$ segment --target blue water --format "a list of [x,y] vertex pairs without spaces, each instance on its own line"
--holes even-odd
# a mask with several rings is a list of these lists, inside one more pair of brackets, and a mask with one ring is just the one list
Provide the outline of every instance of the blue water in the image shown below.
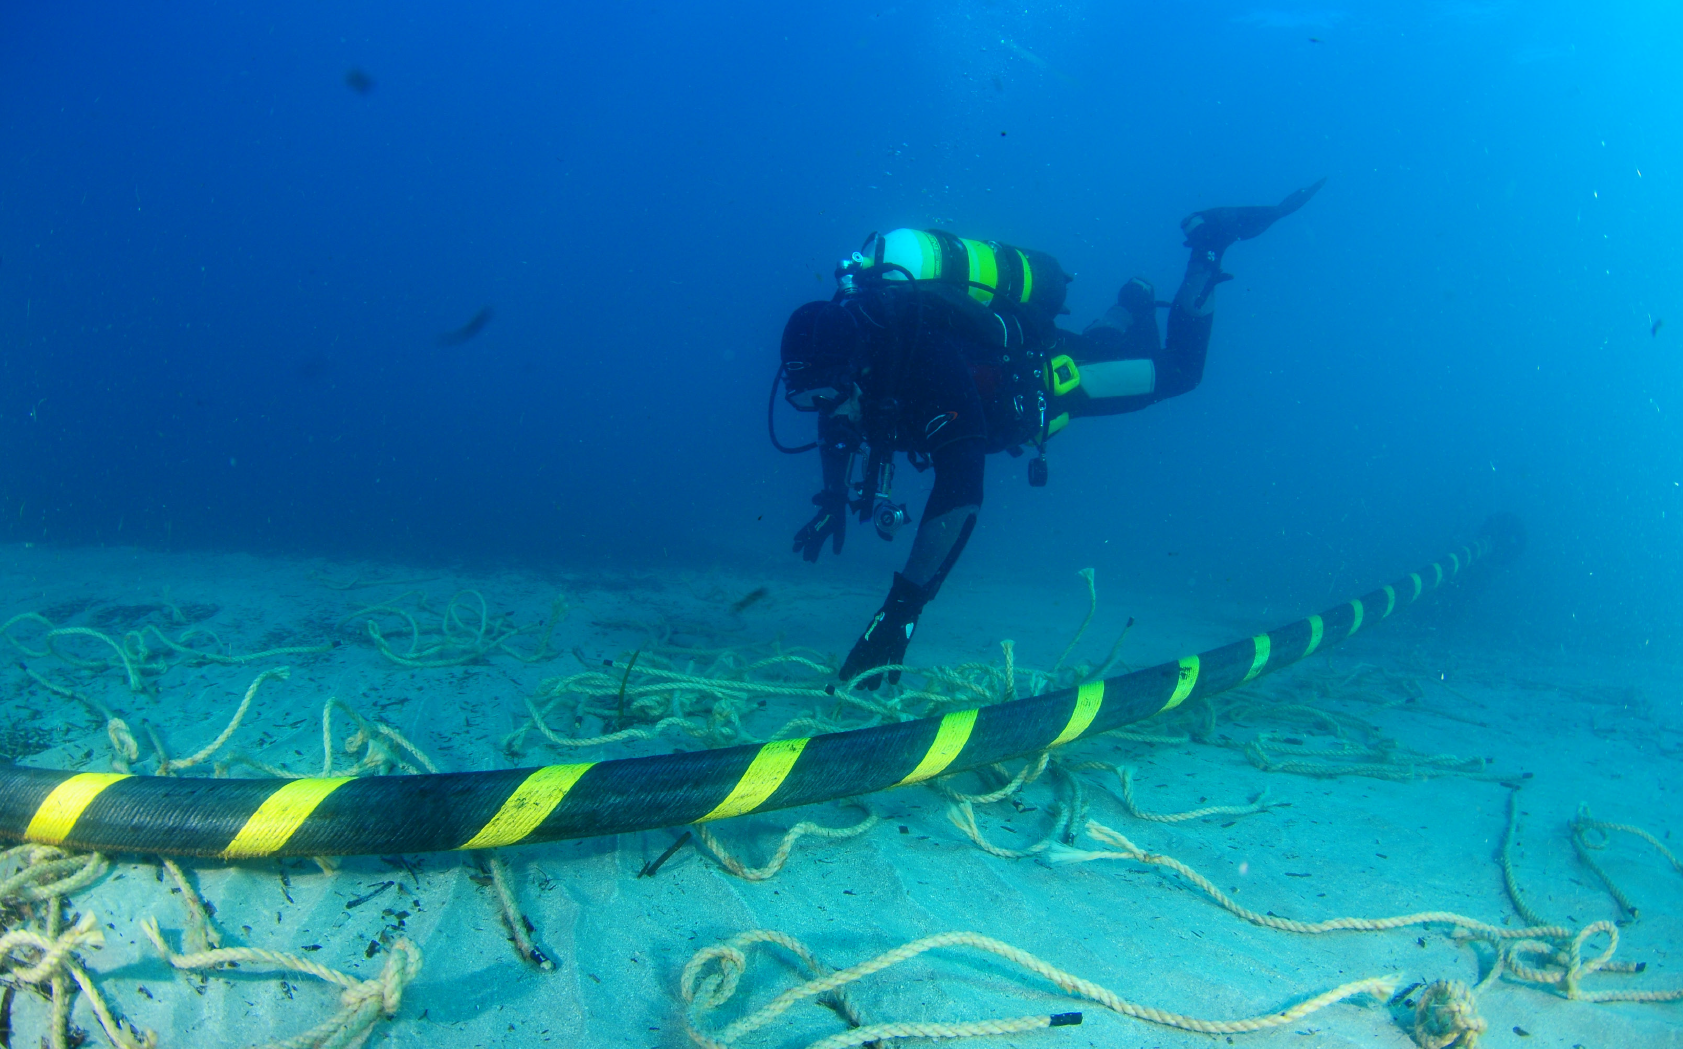
[[[1021,460],[991,460],[981,528],[953,578],[1009,569],[1061,580],[1084,564],[1143,586],[1277,604],[1285,618],[1363,590],[1461,541],[1493,510],[1519,512],[1532,538],[1484,628],[1532,644],[1683,656],[1676,597],[1683,509],[1678,413],[1683,412],[1677,60],[1683,17],[1664,4],[1014,4],[936,0],[897,4],[13,4],[0,38],[0,539],[13,542],[655,569],[720,562],[794,572],[787,539],[809,514],[817,462],[776,455],[763,430],[781,323],[800,302],[830,294],[832,266],[873,230],[930,225],[1050,251],[1073,273],[1071,326],[1085,325],[1136,272],[1171,294],[1184,261],[1176,221],[1199,207],[1270,202],[1325,174],[1327,187],[1302,213],[1229,252],[1206,381],[1192,394],[1124,418],[1083,420],[1052,445],[1050,487],[1028,489]],[[905,553],[855,529],[842,559],[815,571],[882,582]],[[439,344],[487,306],[493,313],[477,338]],[[787,441],[807,420],[782,416]]]

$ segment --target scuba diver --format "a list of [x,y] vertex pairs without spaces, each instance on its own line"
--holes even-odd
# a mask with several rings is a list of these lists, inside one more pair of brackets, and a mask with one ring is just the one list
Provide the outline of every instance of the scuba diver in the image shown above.
[[[1070,278],[1051,255],[1003,244],[963,239],[943,231],[900,229],[872,237],[837,268],[838,290],[832,299],[799,306],[786,324],[768,412],[768,426],[780,382],[791,407],[817,415],[817,440],[793,449],[771,437],[780,452],[820,451],[824,487],[812,499],[818,512],[794,537],[793,550],[814,562],[827,540],[839,555],[850,511],[890,541],[908,521],[906,506],[892,501],[895,453],[904,453],[916,470],[935,468],[934,482],[903,570],[894,574],[888,596],[852,648],[838,675],[844,684],[871,670],[900,665],[921,613],[949,574],[976,525],[983,494],[984,458],[1001,450],[1017,458],[1030,446],[1029,484],[1047,483],[1046,442],[1076,417],[1131,412],[1192,390],[1202,378],[1213,319],[1213,292],[1232,276],[1221,271],[1224,251],[1236,241],[1252,239],[1308,202],[1325,178],[1271,206],[1217,208],[1194,213],[1180,223],[1191,258],[1173,301],[1157,302],[1152,284],[1136,276],[1121,286],[1115,304],[1078,334],[1057,326]],[[1160,341],[1156,311],[1168,307],[1166,341]],[[861,678],[859,687],[877,689],[884,673]]]

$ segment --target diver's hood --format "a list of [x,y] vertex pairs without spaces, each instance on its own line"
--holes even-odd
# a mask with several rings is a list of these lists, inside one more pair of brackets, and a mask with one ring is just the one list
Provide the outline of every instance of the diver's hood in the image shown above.
[[865,344],[864,334],[854,313],[841,304],[829,301],[808,302],[794,311],[786,325],[781,341],[781,359],[786,372],[785,381],[789,390],[794,391],[839,384],[842,378],[852,373]]

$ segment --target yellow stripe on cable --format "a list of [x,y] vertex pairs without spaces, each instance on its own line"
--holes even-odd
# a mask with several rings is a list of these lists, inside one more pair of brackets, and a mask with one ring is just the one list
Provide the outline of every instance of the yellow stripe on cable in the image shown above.
[[299,779],[287,782],[267,797],[220,855],[226,859],[255,858],[269,855],[281,849],[323,800],[353,777]]
[[1323,638],[1324,626],[1322,619],[1319,615],[1311,615],[1307,619],[1311,632],[1310,640],[1301,658],[1306,658],[1315,652]]
[[1410,578],[1413,582],[1414,586],[1414,594],[1410,601],[1417,601],[1421,595],[1423,587],[1422,579],[1417,573],[1410,573]]
[[746,771],[728,796],[710,812],[694,822],[703,822],[732,817],[752,811],[769,798],[785,779],[807,743],[808,737],[770,742],[762,746]]
[[1050,743],[1049,747],[1059,746],[1078,738],[1092,723],[1102,704],[1105,688],[1104,682],[1100,680],[1081,684],[1077,691],[1075,707],[1068,722],[1060,734]]
[[1353,621],[1346,637],[1353,636],[1360,628],[1363,622],[1364,616],[1364,607],[1362,602],[1358,599],[1354,599],[1350,602],[1353,612]]
[[595,762],[541,767],[523,780],[490,820],[469,841],[458,847],[462,849],[490,848],[517,843],[524,839],[542,823],[560,804],[578,781]]
[[1178,676],[1175,689],[1169,700],[1160,712],[1175,709],[1189,696],[1196,684],[1200,670],[1200,661],[1197,655],[1180,658]]
[[1253,638],[1254,654],[1251,666],[1241,683],[1250,681],[1261,673],[1265,667],[1271,654],[1271,637],[1266,633],[1257,635]]
[[1396,597],[1394,588],[1389,585],[1385,585],[1382,589],[1386,595],[1387,601],[1385,610],[1381,618],[1387,618],[1394,610]]
[[1452,552],[1450,555],[1452,563],[1452,568],[1451,575],[1458,574],[1461,566],[1460,558],[1457,554]]
[[68,837],[76,821],[91,802],[109,786],[130,776],[119,773],[80,773],[65,780],[56,786],[40,804],[24,833],[25,839],[38,844],[59,845]]
[[901,786],[923,781],[942,773],[956,758],[970,737],[978,711],[974,708],[947,714],[942,718],[934,740],[929,749],[916,768],[896,785]]

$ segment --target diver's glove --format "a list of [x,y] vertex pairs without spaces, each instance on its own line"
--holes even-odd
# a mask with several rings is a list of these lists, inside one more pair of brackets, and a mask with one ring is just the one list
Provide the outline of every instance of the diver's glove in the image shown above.
[[[887,599],[853,647],[838,675],[843,683],[871,668],[901,664],[919,616],[928,599],[926,591],[897,572]],[[884,675],[878,674],[861,680],[859,687],[874,691],[880,686]],[[900,680],[900,671],[890,671],[887,676],[891,684]]]
[[1295,191],[1276,206],[1222,207],[1193,213],[1182,220],[1181,227],[1186,237],[1186,246],[1197,252],[1213,252],[1212,260],[1218,260],[1221,252],[1237,240],[1254,238],[1261,235],[1275,222],[1299,209],[1315,195],[1325,182],[1324,178],[1309,186]]
[[831,540],[833,553],[839,554],[844,544],[848,503],[846,492],[826,489],[813,496],[812,503],[820,508],[817,513],[794,537],[792,551],[801,554],[806,562],[816,562],[827,536]]

